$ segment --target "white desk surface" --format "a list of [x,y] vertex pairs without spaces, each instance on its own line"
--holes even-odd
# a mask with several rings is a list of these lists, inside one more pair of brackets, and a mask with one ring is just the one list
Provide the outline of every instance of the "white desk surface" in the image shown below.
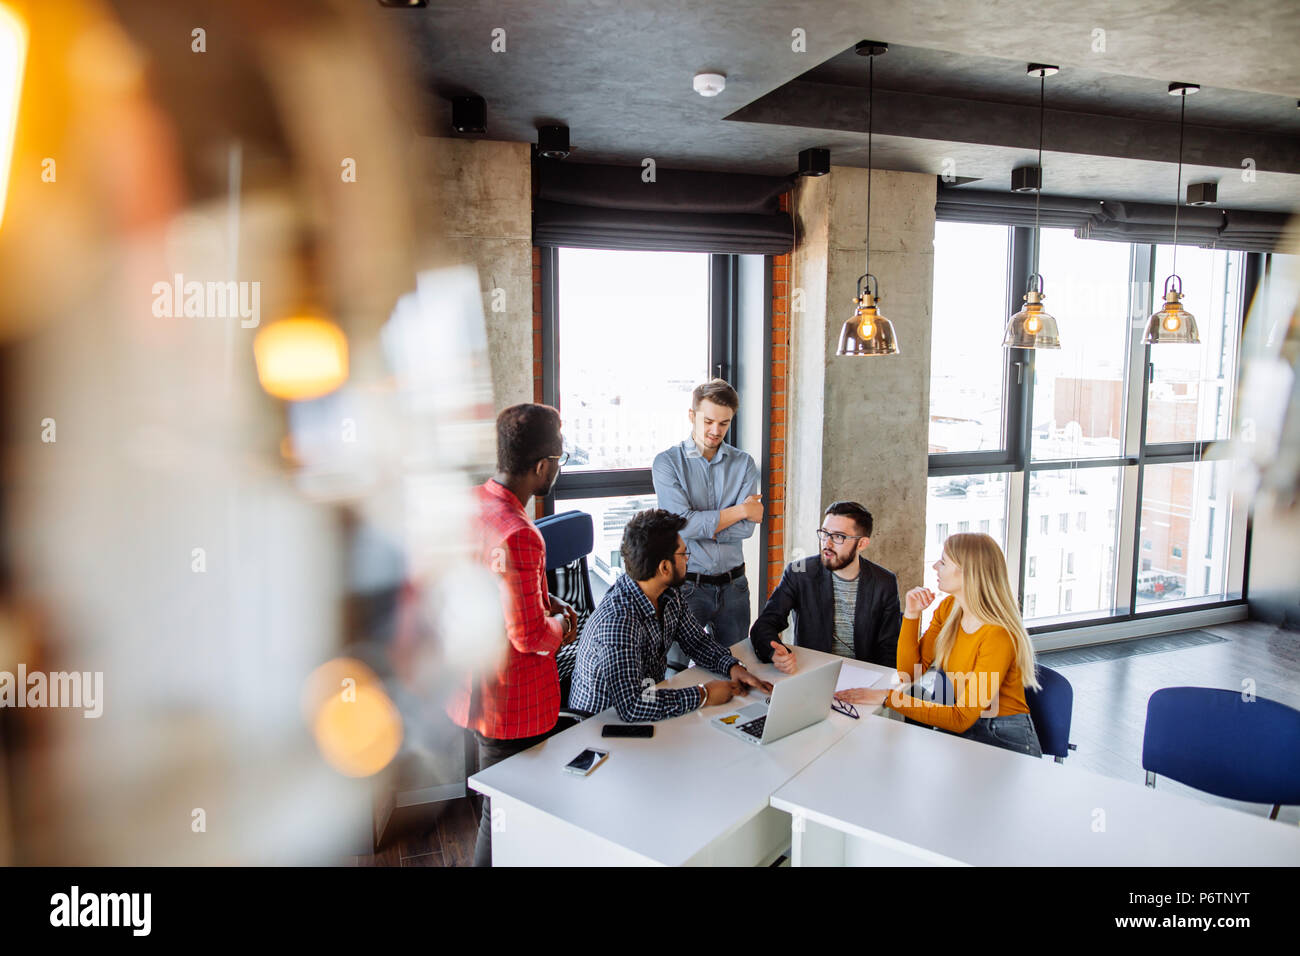
[[880,716],[863,716],[862,724],[772,795],[771,806],[876,845],[937,863],[954,862],[985,866],[1026,865],[1094,865],[1145,866],[1217,865],[1300,866],[1300,828],[1147,788],[1141,780],[1132,783],[1029,757]]
[[[870,716],[856,720],[832,711],[828,719],[773,743],[756,747],[707,725],[727,704],[656,722],[653,738],[601,738],[602,725],[623,722],[612,707],[528,750],[471,776],[468,785],[490,797],[509,797],[656,862],[679,866],[766,808],[773,792]],[[610,751],[607,760],[586,778],[567,773],[561,769],[587,747]],[[834,660],[878,674],[893,673],[892,669],[799,647],[801,669]],[[774,666],[757,663],[748,639],[730,650],[754,675],[774,683],[786,678]],[[658,686],[675,687],[694,685],[717,677],[700,668],[691,668]]]

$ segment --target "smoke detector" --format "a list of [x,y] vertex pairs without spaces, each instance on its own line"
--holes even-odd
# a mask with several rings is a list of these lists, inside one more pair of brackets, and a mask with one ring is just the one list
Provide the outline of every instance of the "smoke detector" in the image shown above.
[[693,87],[696,92],[705,97],[712,97],[721,93],[725,87],[725,74],[703,72],[694,76]]

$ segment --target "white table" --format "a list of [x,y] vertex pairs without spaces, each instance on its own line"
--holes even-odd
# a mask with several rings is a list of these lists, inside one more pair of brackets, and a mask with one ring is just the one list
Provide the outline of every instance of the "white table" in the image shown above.
[[1300,829],[1126,782],[881,717],[863,715],[862,724],[772,795],[771,805],[792,814],[792,865],[977,865],[1166,866],[1203,865],[1300,866]]
[[[828,719],[766,746],[748,744],[707,725],[723,708],[712,707],[656,723],[652,739],[601,738],[602,725],[622,722],[613,707],[468,779],[468,786],[492,799],[493,865],[767,865],[790,845],[790,816],[770,806],[770,795],[861,722],[832,711]],[[586,778],[566,773],[561,768],[588,746],[609,751],[608,759]],[[785,678],[775,667],[758,663],[747,640],[730,650],[754,675],[774,683]],[[879,675],[893,669],[798,648],[801,670],[836,659]],[[702,683],[716,676],[693,667],[659,686],[678,687]]]

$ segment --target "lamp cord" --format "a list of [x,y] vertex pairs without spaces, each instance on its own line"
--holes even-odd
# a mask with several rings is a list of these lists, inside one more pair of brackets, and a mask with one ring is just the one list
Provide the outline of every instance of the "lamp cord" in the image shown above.
[[1044,122],[1045,84],[1045,71],[1040,71],[1040,123],[1037,167],[1038,165],[1039,184],[1036,190],[1035,211],[1034,271],[1035,276],[1039,271],[1039,260],[1041,240],[1041,235],[1039,221],[1039,210],[1044,178],[1043,177],[1042,153]]
[[1173,242],[1173,254],[1171,274],[1176,274],[1176,267],[1178,236],[1178,224],[1181,201],[1181,170],[1184,136],[1185,109],[1187,97],[1185,89],[1180,95],[1181,99],[1179,135],[1177,182],[1175,200],[1175,212]]
[[870,235],[872,170],[872,136],[874,124],[874,64],[875,56],[871,55],[869,59],[869,115],[868,138],[868,183],[865,264],[865,273],[870,275]]

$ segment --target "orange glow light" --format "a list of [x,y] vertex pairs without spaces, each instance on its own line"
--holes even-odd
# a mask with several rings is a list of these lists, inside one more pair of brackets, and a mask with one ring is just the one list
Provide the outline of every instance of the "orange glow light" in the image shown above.
[[304,682],[301,704],[305,721],[311,729],[318,748],[325,760],[339,772],[352,777],[370,776],[382,770],[396,754],[404,737],[401,716],[385,691],[377,675],[363,662],[350,658],[335,658],[319,666]]
[[318,713],[312,729],[320,752],[332,767],[347,776],[362,777],[373,775],[388,765],[399,749],[403,735],[401,717],[387,694],[376,684],[360,684],[355,689],[355,700],[345,700],[340,694],[329,697]]
[[293,318],[278,321],[260,330],[254,342],[254,353],[259,381],[265,391],[275,397],[292,401],[302,401],[317,398],[334,391],[346,381],[348,376],[348,344],[343,332],[333,322],[318,318]]
[[0,4],[0,224],[3,223],[4,211],[10,168],[15,140],[22,79],[27,43],[27,31],[24,22],[5,5]]

